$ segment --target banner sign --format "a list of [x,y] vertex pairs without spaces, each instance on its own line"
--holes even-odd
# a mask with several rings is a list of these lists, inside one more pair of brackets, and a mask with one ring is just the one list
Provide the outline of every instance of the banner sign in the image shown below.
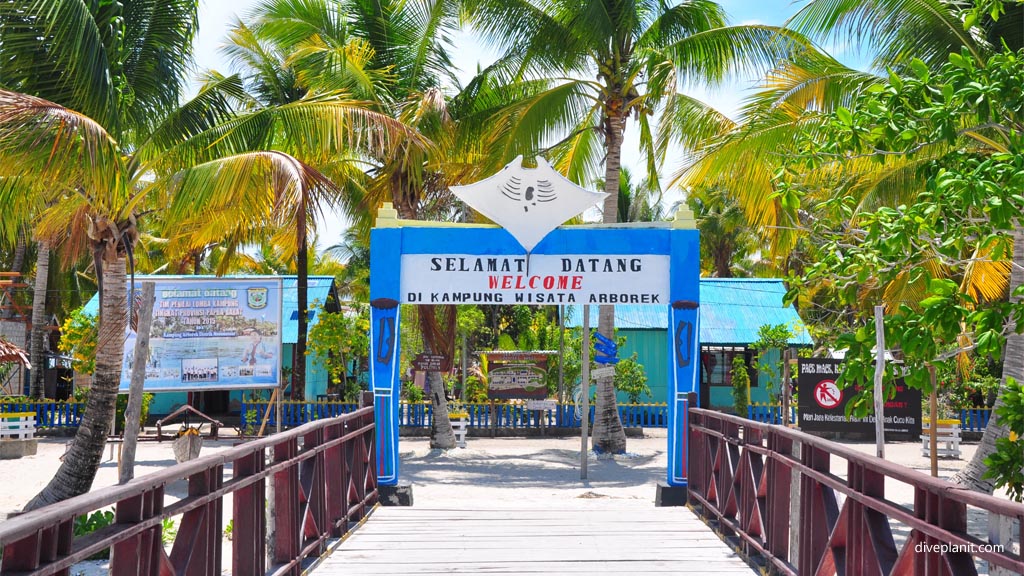
[[[846,417],[846,407],[851,398],[862,389],[858,386],[840,390],[835,383],[841,371],[841,360],[829,359],[801,358],[798,363],[799,374],[797,384],[799,399],[799,424],[802,431],[875,434],[875,414],[870,414],[864,418]],[[884,406],[884,428],[887,433],[907,434],[916,437],[921,434],[922,396],[920,391],[906,386],[902,379],[897,379],[895,396],[887,400]]]
[[505,256],[402,254],[400,287],[402,303],[429,304],[465,303],[478,304],[640,304],[668,305],[670,260],[668,255],[542,255]]
[[[205,278],[189,279],[178,277],[164,279],[148,277],[143,280],[155,282],[155,298],[150,336],[150,355],[146,365],[145,390],[149,392],[274,388],[279,385],[281,369],[281,328],[282,282],[280,278]],[[129,329],[126,340],[120,388],[123,393],[129,389],[131,369],[134,364],[135,332]],[[137,290],[141,280],[136,279]]]

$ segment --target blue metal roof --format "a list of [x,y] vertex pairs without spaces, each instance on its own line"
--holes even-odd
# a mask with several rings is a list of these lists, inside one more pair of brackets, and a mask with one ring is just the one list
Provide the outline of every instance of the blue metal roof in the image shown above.
[[[795,335],[790,341],[790,345],[814,345],[805,326],[794,307],[782,305],[786,290],[781,279],[746,278],[734,279],[701,278],[700,283],[700,339],[702,344],[719,345],[742,345],[754,342],[758,339],[758,331],[761,325],[788,325]],[[663,306],[637,305],[617,305],[615,309],[616,327],[624,329],[668,329],[667,307]],[[580,307],[570,307],[567,319],[567,326],[576,327],[581,325]],[[597,325],[597,306],[591,306],[592,324]]]
[[[298,325],[297,284],[297,276],[282,276],[283,282],[282,313],[282,344],[293,344],[297,343]],[[330,294],[334,280],[333,276],[310,276],[308,280],[308,301],[311,309],[318,308],[326,303]],[[243,275],[216,277],[207,275],[197,276],[160,275],[153,278],[162,279],[191,279],[214,278],[248,278]],[[87,314],[96,315],[98,311],[98,295],[94,295],[85,305],[84,310]],[[309,329],[317,323],[319,314],[315,311],[310,311]],[[149,277],[147,276],[136,276],[136,283]]]

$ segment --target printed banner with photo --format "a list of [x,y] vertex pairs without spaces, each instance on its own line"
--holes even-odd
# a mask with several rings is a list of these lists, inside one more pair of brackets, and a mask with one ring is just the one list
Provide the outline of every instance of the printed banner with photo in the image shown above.
[[[279,386],[281,367],[281,325],[282,283],[279,278],[208,278],[196,279],[147,277],[136,279],[136,288],[141,293],[141,281],[156,281],[152,330],[150,334],[150,355],[146,365],[145,390],[150,392],[272,388]],[[125,343],[123,368],[120,387],[123,392],[128,390],[133,365],[136,333],[129,329]]]

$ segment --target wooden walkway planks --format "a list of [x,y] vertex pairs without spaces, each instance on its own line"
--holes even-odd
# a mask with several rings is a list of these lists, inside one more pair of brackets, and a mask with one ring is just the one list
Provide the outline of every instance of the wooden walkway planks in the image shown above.
[[378,508],[360,528],[313,571],[315,576],[406,574],[708,574],[751,576],[755,572],[686,508],[656,508],[648,502],[596,502],[545,507],[483,508],[478,500],[462,508],[444,507]]

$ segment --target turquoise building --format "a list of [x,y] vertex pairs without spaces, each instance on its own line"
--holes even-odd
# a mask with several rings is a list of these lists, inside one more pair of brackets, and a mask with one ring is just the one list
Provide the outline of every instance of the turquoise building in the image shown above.
[[[788,343],[794,347],[810,347],[814,344],[795,308],[782,304],[786,289],[781,279],[744,278],[734,279],[701,278],[700,283],[699,331],[701,347],[701,388],[703,397],[709,397],[712,408],[732,408],[731,373],[733,358],[742,356],[751,375],[751,402],[769,402],[769,386],[778,391],[778,377],[757,368],[762,364],[777,365],[782,351],[772,350],[759,355],[748,346],[758,340],[758,331],[762,325],[787,325],[795,336]],[[666,402],[668,388],[667,355],[669,351],[667,334],[668,314],[664,306],[618,305],[615,309],[615,323],[619,337],[625,337],[625,345],[619,350],[619,357],[626,358],[637,352],[639,362],[645,367],[651,394],[647,402]],[[580,307],[570,307],[567,316],[567,327],[581,327]],[[592,306],[591,323],[596,326],[597,306]],[[619,402],[625,402],[625,397],[620,393]]]
[[[187,392],[164,392],[155,394],[149,413],[156,416],[166,415],[187,402],[204,413],[213,416],[238,413],[243,397],[254,392],[245,389],[229,391]],[[293,364],[294,350],[298,334],[297,276],[283,276],[282,317],[282,371],[287,382]],[[321,309],[331,312],[339,311],[337,292],[333,276],[310,276],[308,280],[309,324],[310,329],[318,322]],[[322,362],[310,353],[306,358],[306,381],[305,396],[307,400],[316,400],[317,396],[325,394],[329,383],[327,372]],[[87,313],[94,315],[98,312],[98,296],[94,295],[84,308]],[[202,276],[161,276],[161,278],[202,278]],[[255,393],[269,399],[271,390],[263,390]],[[146,277],[136,276],[136,283],[141,282]]]

